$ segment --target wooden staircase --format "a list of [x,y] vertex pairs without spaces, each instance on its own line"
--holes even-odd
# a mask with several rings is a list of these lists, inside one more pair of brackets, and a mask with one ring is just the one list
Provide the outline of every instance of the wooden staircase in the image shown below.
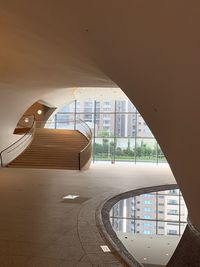
[[88,143],[88,139],[82,134],[76,130],[46,129],[48,128],[37,128],[35,132],[34,138],[32,142],[25,151],[21,154],[15,159],[7,165],[7,167],[24,168],[37,168],[60,169],[68,169],[79,170],[79,152],[86,147]]

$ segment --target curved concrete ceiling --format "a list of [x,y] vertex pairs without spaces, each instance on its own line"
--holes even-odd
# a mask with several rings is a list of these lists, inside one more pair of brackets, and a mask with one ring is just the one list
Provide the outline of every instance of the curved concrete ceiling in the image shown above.
[[64,88],[79,87],[116,87],[116,83],[122,89],[137,107],[150,127],[165,153],[183,194],[189,209],[189,215],[196,226],[200,229],[200,219],[196,207],[200,185],[199,176],[199,154],[200,142],[199,135],[200,131],[199,120],[200,77],[199,72],[200,55],[199,51],[200,47],[199,29],[200,21],[199,13],[200,7],[199,1],[192,2],[179,0],[169,1],[146,1],[124,0],[96,1],[92,0],[76,1],[67,0],[51,1],[37,0],[30,2],[24,0],[16,1],[3,0],[0,5],[1,35],[0,87],[1,93],[0,107],[1,113],[1,137],[0,144],[2,148],[13,140],[11,133],[19,118],[28,107],[39,99],[46,100],[48,94],[55,95]]

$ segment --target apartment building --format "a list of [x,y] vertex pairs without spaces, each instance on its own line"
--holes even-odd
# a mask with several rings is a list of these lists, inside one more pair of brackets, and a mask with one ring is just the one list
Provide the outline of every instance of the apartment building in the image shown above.
[[137,234],[152,235],[182,235],[186,225],[187,217],[187,209],[185,203],[179,189],[173,189],[175,190],[170,190],[159,192],[140,195],[135,197],[122,200],[115,205],[112,209],[110,213],[110,219],[112,224],[115,231],[131,233]]

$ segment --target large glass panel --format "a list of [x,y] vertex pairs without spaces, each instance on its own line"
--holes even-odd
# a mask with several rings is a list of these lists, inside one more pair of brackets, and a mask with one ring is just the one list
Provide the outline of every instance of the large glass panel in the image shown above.
[[110,218],[110,221],[113,228],[116,232],[126,232],[126,221],[127,221],[126,219],[114,218]]
[[105,137],[103,138],[97,138],[95,139],[94,150],[95,156],[95,160],[109,161],[114,160],[114,140],[113,138],[109,138]]
[[136,199],[136,214],[137,218],[141,218],[147,220],[152,220],[156,219],[156,195],[154,194],[142,194],[144,195],[137,196]]
[[128,101],[126,100],[116,100],[116,112],[118,113],[122,113],[129,112],[129,108]]
[[94,113],[94,100],[89,100],[87,101],[77,101],[76,104],[76,112],[79,113]]
[[101,101],[97,100],[96,103],[96,113],[114,113],[115,111],[115,100],[105,100]]
[[110,218],[110,221],[112,226],[116,232],[130,233],[134,233],[135,231],[135,221],[134,219],[130,220],[132,219],[124,219],[114,218]]
[[76,119],[80,119],[86,122],[92,130],[93,132],[94,139],[102,138],[105,139],[110,137],[115,139],[114,146],[112,143],[113,149],[113,155],[115,151],[115,159],[119,161],[130,161],[134,160],[140,162],[166,162],[164,155],[148,127],[142,117],[137,111],[134,105],[128,100],[84,100],[82,101],[74,101],[66,105],[56,114],[55,118],[45,127],[68,129],[73,127],[73,123],[76,113]]
[[80,113],[77,113],[76,116],[77,121],[79,119],[84,120],[84,114]]
[[160,195],[168,195],[175,196],[179,196],[179,191],[180,193],[179,189],[170,189],[172,190],[160,191],[157,193]]
[[180,198],[180,203],[181,201],[180,206],[180,221],[182,222],[186,222],[187,220],[187,208],[184,200],[182,196]]
[[64,129],[73,128],[74,122],[74,113],[57,113],[56,118],[55,116],[56,128],[60,129]]
[[157,234],[160,235],[179,235],[179,223],[177,222],[168,222],[158,221],[157,224]]
[[118,113],[116,114],[115,123],[115,135],[118,137],[135,137],[136,133],[136,125],[135,114],[127,113]]
[[[130,240],[134,242],[134,257],[141,258],[140,262],[146,262],[161,266],[165,266],[176,248],[180,240],[180,235],[182,235],[186,227],[186,223],[180,222],[179,210],[182,210],[186,220],[187,209],[182,206],[184,206],[184,202],[178,188],[169,190],[151,193],[147,193],[127,199],[124,199],[115,204],[111,210],[110,215],[110,221],[119,238],[128,250],[132,251],[132,245],[130,248]],[[157,262],[155,260],[157,260],[156,253],[159,247],[159,254],[160,252],[167,261]],[[141,242],[143,242],[143,246],[144,251],[141,257]],[[163,241],[163,244],[170,244],[170,248],[165,246],[162,247],[161,240]],[[149,244],[150,238],[152,242]],[[145,239],[145,235],[148,237]],[[139,245],[137,247],[137,241]],[[152,250],[153,246],[155,250]]]
[[134,161],[135,153],[135,139],[133,138],[117,138],[115,142],[116,142],[115,149],[116,147],[115,154],[115,160],[118,161]]
[[118,137],[127,137],[128,135],[128,115],[124,113],[125,114],[120,113],[118,114],[116,114],[116,121],[115,119],[116,135]]
[[100,113],[98,122],[96,119],[95,123],[95,127],[96,137],[104,138],[107,137],[114,137],[114,114],[104,113],[106,114],[101,114]]
[[128,108],[130,112],[135,113],[137,112],[136,108],[129,99],[128,101]]
[[158,164],[159,162],[162,163],[166,163],[167,161],[159,145],[157,145],[157,150],[158,160]]
[[137,137],[144,138],[154,138],[152,133],[151,131],[142,117],[138,112],[137,117]]
[[166,223],[162,221],[158,221],[156,227],[157,235],[166,235]]
[[157,222],[153,221],[137,220],[136,223],[136,233],[138,234],[151,235],[155,235],[156,233],[156,223]]
[[166,228],[165,230],[167,235],[180,235],[180,232],[179,223],[175,223],[167,222],[166,224]]
[[86,122],[91,128],[93,128],[94,122],[94,114],[92,113],[85,113],[81,115],[80,113],[80,119],[82,116],[82,120]]
[[183,234],[187,225],[187,223],[181,223],[180,226],[180,235],[184,235]]
[[[120,200],[122,201],[117,202],[113,207],[110,212],[110,216],[113,217],[123,217],[125,215],[126,217],[126,214],[124,214],[124,207],[125,207],[128,200]],[[124,202],[126,201],[126,203]]]
[[59,109],[58,113],[67,113],[65,112],[69,113],[67,112],[72,113],[76,112],[75,111],[75,101],[71,101],[73,102],[69,103],[61,108],[62,109]]
[[142,139],[137,139],[136,146],[136,161],[147,162],[156,162],[157,160],[156,146],[156,142],[154,138],[144,139],[140,138]]
[[135,200],[136,202],[136,208],[135,215],[137,219],[151,220],[155,220],[156,218],[156,195],[150,194],[146,194],[142,195],[136,196]]

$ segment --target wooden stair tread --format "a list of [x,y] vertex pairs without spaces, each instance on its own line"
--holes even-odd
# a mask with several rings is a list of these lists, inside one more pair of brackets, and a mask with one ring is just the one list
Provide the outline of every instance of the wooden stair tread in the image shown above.
[[75,130],[51,129],[41,128],[37,128],[35,134],[34,139],[27,149],[6,167],[13,167],[20,168],[24,167],[29,168],[37,168],[68,169],[72,169],[76,170],[79,169],[79,155],[80,151],[86,147],[88,143],[87,139],[84,135],[79,132]]

